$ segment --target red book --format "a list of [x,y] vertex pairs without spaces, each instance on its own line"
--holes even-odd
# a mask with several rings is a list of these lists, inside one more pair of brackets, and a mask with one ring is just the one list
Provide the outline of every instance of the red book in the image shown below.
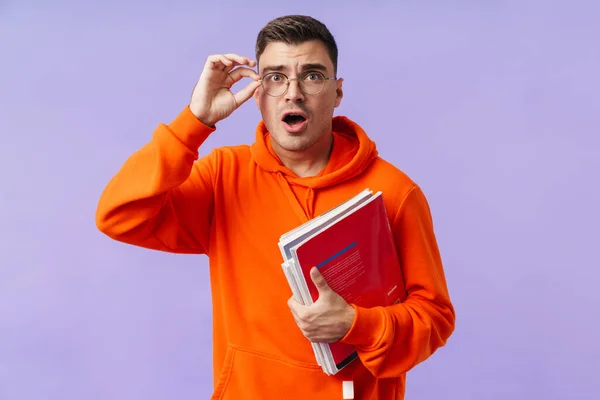
[[[363,307],[387,306],[403,301],[406,295],[399,261],[393,237],[381,192],[374,194],[368,188],[345,203],[323,215],[312,220],[283,236],[280,241],[280,248],[285,261],[282,265],[296,299],[304,304],[310,304],[318,299],[318,292],[310,277],[311,268],[316,266],[330,287],[348,302]],[[312,343],[319,364],[327,374],[333,375],[357,358],[355,347],[338,343]]]

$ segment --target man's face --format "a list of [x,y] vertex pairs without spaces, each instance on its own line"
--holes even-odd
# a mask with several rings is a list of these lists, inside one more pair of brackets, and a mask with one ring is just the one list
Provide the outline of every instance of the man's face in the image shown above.
[[[307,94],[302,91],[298,80],[291,80],[286,93],[278,97],[274,97],[267,94],[262,86],[257,89],[254,96],[266,126],[272,137],[274,149],[278,147],[288,151],[300,151],[307,150],[331,132],[331,127],[334,108],[340,104],[342,97],[342,79],[336,80],[325,80],[323,89],[317,94]],[[304,72],[320,72],[326,77],[334,77],[334,66],[323,43],[319,41],[310,41],[297,45],[290,45],[280,42],[270,43],[260,57],[258,74],[263,78],[270,72],[280,72],[291,78],[300,78]],[[273,76],[269,80],[284,89],[285,85],[285,77]],[[314,85],[316,74],[304,75],[307,86]]]

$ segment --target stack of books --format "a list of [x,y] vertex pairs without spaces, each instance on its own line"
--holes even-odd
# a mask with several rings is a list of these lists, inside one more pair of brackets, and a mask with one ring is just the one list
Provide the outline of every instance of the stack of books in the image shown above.
[[[317,267],[328,285],[347,302],[362,307],[388,306],[403,301],[406,295],[402,273],[393,236],[384,203],[382,193],[366,189],[355,196],[331,210],[280,236],[279,246],[283,259],[282,268],[294,297],[301,304],[310,305],[318,299],[318,291],[310,276],[311,267]],[[358,357],[355,347],[339,342],[330,343],[318,342],[311,342],[317,362],[327,375],[334,375]]]

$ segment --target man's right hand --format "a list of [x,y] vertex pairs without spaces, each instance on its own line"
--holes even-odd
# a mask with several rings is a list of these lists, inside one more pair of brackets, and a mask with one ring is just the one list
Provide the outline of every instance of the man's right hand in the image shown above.
[[[242,66],[254,67],[257,62],[235,54],[225,54],[223,55],[213,55],[208,57],[201,75],[193,91],[190,105],[190,109],[195,116],[207,126],[214,127],[217,122],[227,117],[235,110],[251,97],[260,84],[260,78],[254,70]],[[248,77],[254,80],[236,93],[232,93],[231,87],[244,77]]]

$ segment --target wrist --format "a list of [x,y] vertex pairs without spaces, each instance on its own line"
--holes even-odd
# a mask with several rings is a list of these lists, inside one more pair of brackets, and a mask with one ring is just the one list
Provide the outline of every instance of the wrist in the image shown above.
[[356,317],[356,310],[352,305],[348,304],[345,312],[344,321],[344,335],[348,335],[347,334],[355,323]]
[[202,113],[195,105],[196,104],[191,103],[189,106],[189,109],[199,122],[212,129],[216,127],[217,120],[212,119]]
[[196,152],[200,146],[215,129],[198,120],[191,110],[189,106],[188,106],[173,119],[167,126],[174,136],[190,150]]

